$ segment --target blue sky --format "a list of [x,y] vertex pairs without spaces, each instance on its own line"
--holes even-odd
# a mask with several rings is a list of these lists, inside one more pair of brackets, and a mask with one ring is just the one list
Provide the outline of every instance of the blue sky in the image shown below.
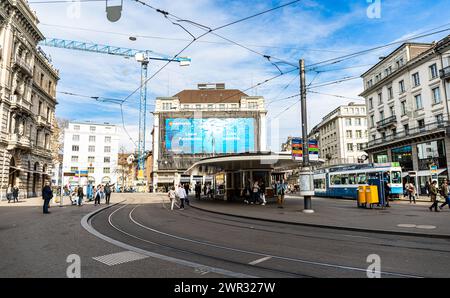
[[[304,0],[293,5],[217,31],[221,35],[246,45],[259,52],[296,64],[299,58],[304,58],[307,65],[368,48],[404,39],[413,35],[450,23],[450,4],[448,0],[381,0],[381,18],[369,18],[367,14],[369,3],[365,0]],[[190,36],[180,28],[171,24],[160,14],[130,0],[125,0],[121,19],[113,24],[106,19],[104,2],[49,4],[34,4],[30,1],[30,6],[37,12],[40,22],[39,27],[45,36],[59,38],[93,42],[140,49],[149,49],[172,56],[186,45]],[[193,89],[200,82],[225,82],[228,88],[245,89],[278,73],[277,69],[260,56],[238,47],[225,43],[215,36],[209,35],[200,40],[219,43],[195,42],[184,54],[192,58],[192,65],[184,69],[173,63],[148,83],[149,106],[153,103],[155,97],[172,95],[183,89]],[[95,96],[123,98],[139,86],[140,68],[135,61],[119,57],[44,47],[45,51],[51,55],[54,64],[60,71],[61,79],[57,90]],[[201,0],[145,1],[180,17],[215,27],[289,1]],[[100,103],[87,99],[58,94],[57,116],[73,120],[87,120],[116,123],[121,126],[120,109],[116,105]],[[300,135],[299,104],[295,98],[271,104],[268,116],[270,120],[269,146],[276,151],[287,135]],[[322,69],[355,67],[350,69],[320,73],[308,73],[307,83],[314,79],[314,84],[351,76],[359,76],[382,56],[393,50],[393,46]],[[296,73],[283,76],[247,93],[262,95],[268,102],[298,93],[299,84]],[[352,101],[339,98],[316,94],[308,94],[309,113],[308,118],[310,128],[319,122],[323,116],[338,106]],[[362,89],[362,79],[315,89],[316,91],[356,98]],[[133,139],[137,139],[139,93],[137,93],[126,103],[124,111],[125,124]],[[416,41],[429,42],[439,39],[450,33],[446,32]],[[130,150],[134,148],[124,133],[120,142]],[[162,62],[151,62],[149,70],[150,74],[161,66]],[[197,34],[202,32],[186,23],[186,28]],[[127,36],[137,36],[137,41],[130,41]],[[279,65],[284,71],[291,68],[287,65]],[[151,113],[146,123],[152,123]],[[450,28],[449,24],[440,29]],[[291,81],[290,87],[283,89]]]

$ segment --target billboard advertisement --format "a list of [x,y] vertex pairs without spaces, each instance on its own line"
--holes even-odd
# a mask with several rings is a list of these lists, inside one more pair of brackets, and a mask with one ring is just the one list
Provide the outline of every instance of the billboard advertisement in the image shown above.
[[165,144],[166,150],[176,154],[194,154],[205,153],[209,154],[214,153],[218,154],[227,153],[236,153],[251,152],[255,151],[254,118],[169,118],[165,120]]

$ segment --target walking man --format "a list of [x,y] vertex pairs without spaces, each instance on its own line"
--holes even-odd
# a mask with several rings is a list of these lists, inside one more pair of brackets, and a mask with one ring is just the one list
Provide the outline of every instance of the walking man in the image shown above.
[[180,210],[184,210],[184,202],[187,196],[186,191],[182,185],[180,183],[178,186],[177,193],[180,200]]
[[278,181],[276,185],[277,200],[278,206],[279,204],[278,208],[283,208],[282,204],[283,205],[286,188],[286,185],[283,180],[279,181]]
[[43,209],[43,213],[45,214],[49,214],[50,213],[48,210],[50,200],[53,198],[53,195],[49,182],[47,181],[42,191],[42,197],[44,201]]
[[94,188],[94,205],[95,205],[99,204],[100,206],[101,193],[100,186],[96,187],[98,188]]
[[385,175],[383,183],[384,188],[385,206],[386,207],[390,207],[390,205],[389,203],[391,190],[390,183],[390,178],[389,173],[386,172]]
[[175,188],[173,187],[171,187],[168,193],[168,196],[170,200],[171,206],[171,210],[173,210],[175,203],[176,199],[176,195]]
[[263,180],[261,180],[260,185],[260,198],[262,202],[262,206],[266,205],[266,200],[265,196],[266,186]]
[[442,210],[444,206],[448,205],[450,209],[450,202],[448,181],[449,180],[445,179],[443,185],[441,187],[441,191],[443,191],[442,187],[443,189],[445,186],[446,190],[445,188],[446,193],[442,193],[443,197],[444,197],[445,201],[439,208]]
[[104,189],[106,201],[106,204],[110,204],[111,191],[111,187],[110,187],[109,183],[107,183]]
[[78,199],[78,206],[81,206],[82,205],[82,201],[84,196],[83,187],[82,188],[79,184],[77,191]]
[[412,203],[412,200],[416,205],[416,190],[415,186],[411,181],[407,186],[408,194],[409,198],[409,202]]
[[19,202],[18,197],[19,193],[19,189],[17,185],[16,184],[13,188],[13,202]]
[[438,201],[437,197],[438,191],[436,187],[436,181],[432,181],[430,185],[430,196],[433,203],[429,208],[429,209],[431,212],[434,207],[435,211],[435,212],[439,212],[438,209]]
[[9,185],[7,189],[7,195],[8,203],[10,203],[10,199],[11,201],[13,198],[13,190],[12,185]]
[[197,199],[200,199],[201,189],[201,187],[200,182],[197,182],[195,186],[195,194]]

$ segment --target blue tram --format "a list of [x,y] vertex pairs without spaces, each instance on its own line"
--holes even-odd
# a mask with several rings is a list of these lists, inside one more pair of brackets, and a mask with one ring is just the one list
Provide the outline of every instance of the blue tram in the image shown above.
[[318,170],[314,172],[314,179],[315,195],[321,197],[331,197],[340,198],[357,199],[358,195],[358,186],[363,185],[378,185],[379,193],[380,197],[384,197],[383,182],[386,178],[391,188],[391,198],[398,197],[403,194],[402,175],[401,167],[395,164],[365,164],[346,166],[337,166]]

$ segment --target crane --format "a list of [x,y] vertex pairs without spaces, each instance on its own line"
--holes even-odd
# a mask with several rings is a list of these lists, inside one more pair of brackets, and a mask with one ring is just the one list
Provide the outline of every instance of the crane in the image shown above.
[[118,47],[114,46],[69,40],[54,38],[46,38],[39,43],[39,45],[44,46],[83,51],[97,53],[119,56],[130,58],[135,58],[141,65],[140,94],[139,121],[138,154],[138,180],[143,180],[144,176],[145,160],[145,146],[146,124],[147,80],[147,73],[149,60],[167,61],[174,62],[178,62],[180,66],[189,66],[192,59],[185,57],[177,57],[175,58],[149,50],[142,50]]

